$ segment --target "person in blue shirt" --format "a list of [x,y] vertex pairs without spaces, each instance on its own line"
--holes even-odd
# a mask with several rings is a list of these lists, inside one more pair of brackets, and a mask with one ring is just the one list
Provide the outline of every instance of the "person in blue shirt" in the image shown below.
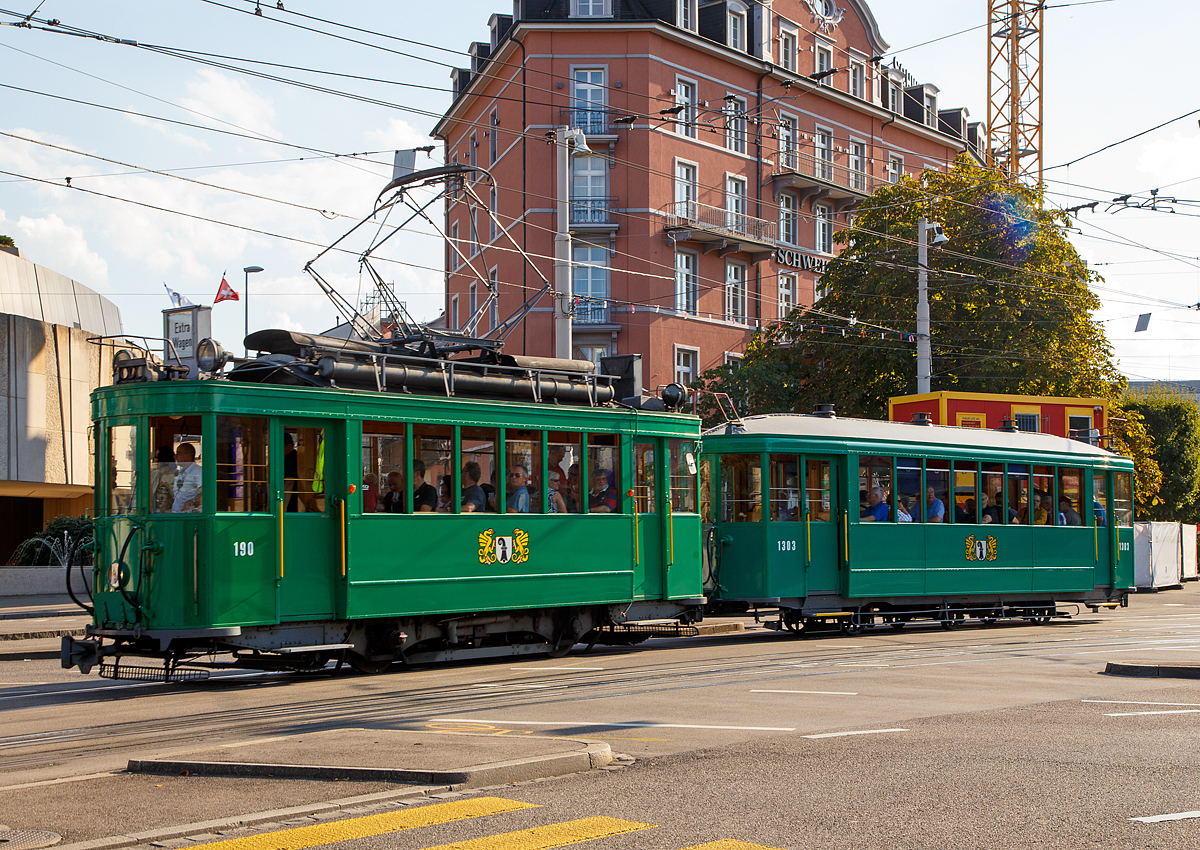
[[481,475],[481,469],[478,463],[474,461],[468,461],[464,466],[462,472],[463,479],[466,483],[462,490],[461,499],[461,512],[483,512],[486,507],[486,497],[479,483]]
[[531,498],[527,484],[527,469],[521,465],[513,465],[508,474],[509,483],[512,488],[507,492],[507,513],[528,513],[530,509]]
[[874,487],[867,492],[867,506],[860,516],[860,520],[866,522],[887,522],[889,517],[889,508],[886,502],[886,493],[881,487]]
[[930,523],[943,523],[945,515],[945,507],[943,502],[937,498],[933,486],[928,486],[926,492],[927,498],[926,521]]

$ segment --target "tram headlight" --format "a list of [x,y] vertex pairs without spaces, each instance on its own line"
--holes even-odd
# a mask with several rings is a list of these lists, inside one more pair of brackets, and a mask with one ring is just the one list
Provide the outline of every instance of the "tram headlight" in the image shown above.
[[119,561],[115,561],[110,564],[108,575],[108,583],[112,589],[119,589],[122,583],[121,570],[121,565]]
[[197,344],[197,361],[200,370],[211,374],[217,373],[230,361],[230,356],[216,340],[211,338],[204,338]]

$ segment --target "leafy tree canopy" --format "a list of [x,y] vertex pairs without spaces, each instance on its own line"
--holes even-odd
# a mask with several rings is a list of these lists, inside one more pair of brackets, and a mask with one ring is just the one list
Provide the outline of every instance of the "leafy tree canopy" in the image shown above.
[[15,246],[15,242],[11,237],[4,235],[0,234],[0,246],[13,247]]
[[1153,441],[1153,457],[1162,472],[1162,482],[1156,492],[1150,493],[1141,518],[1156,521],[1200,523],[1200,408],[1192,397],[1172,390],[1162,389],[1146,393],[1130,394],[1123,402],[1124,410],[1139,413]]

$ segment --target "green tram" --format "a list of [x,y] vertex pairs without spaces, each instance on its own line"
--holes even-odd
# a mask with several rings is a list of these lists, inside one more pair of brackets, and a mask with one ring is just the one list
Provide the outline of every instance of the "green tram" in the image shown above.
[[837,418],[829,408],[813,414],[755,416],[707,431],[703,436],[702,495],[708,558],[704,587],[711,611],[779,611],[771,627],[796,631],[835,624],[850,632],[881,622],[901,628],[912,619],[935,619],[948,629],[971,617],[989,625],[997,619],[1019,617],[1041,623],[1064,612],[1058,606],[1072,603],[1094,609],[1124,605],[1133,584],[1132,461],[1086,443],[1042,434]]
[[[249,337],[250,348],[268,351],[221,374],[221,361],[205,379],[187,380],[143,359],[118,356],[116,384],[96,390],[92,398],[96,454],[94,621],[83,640],[64,639],[63,665],[118,678],[199,678],[227,663],[257,669],[319,669],[334,659],[373,673],[394,663],[565,651],[580,640],[627,644],[670,629],[637,621],[675,619],[677,632],[701,615],[701,583],[697,469],[698,418],[672,411],[658,399],[625,405],[614,403],[612,379],[587,373],[592,364],[484,354],[477,362],[387,353],[386,347],[266,330]],[[128,656],[155,659],[162,667],[122,663]],[[674,388],[675,409],[682,405],[683,388]]]

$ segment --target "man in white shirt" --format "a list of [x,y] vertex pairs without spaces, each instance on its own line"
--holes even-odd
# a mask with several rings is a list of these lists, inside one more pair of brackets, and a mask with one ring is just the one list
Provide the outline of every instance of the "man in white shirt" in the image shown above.
[[196,455],[195,447],[189,443],[181,443],[174,452],[177,465],[176,475],[173,483],[174,493],[172,512],[199,512],[201,508],[202,469],[195,461]]

